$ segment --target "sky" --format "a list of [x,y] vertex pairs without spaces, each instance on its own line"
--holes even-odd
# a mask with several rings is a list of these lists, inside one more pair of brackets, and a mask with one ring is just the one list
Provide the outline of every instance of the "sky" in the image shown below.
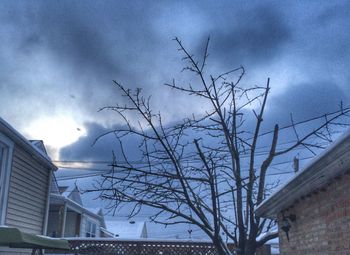
[[[350,62],[350,5],[347,1],[152,1],[5,1],[0,5],[0,116],[8,122],[29,139],[43,139],[53,160],[110,160],[115,141],[106,139],[91,147],[92,143],[97,136],[121,124],[113,113],[97,111],[102,107],[124,102],[111,80],[115,80],[130,88],[141,87],[146,95],[152,95],[152,106],[161,112],[169,123],[180,119],[184,116],[201,110],[201,104],[164,87],[164,83],[187,78],[181,71],[184,66],[173,37],[179,37],[187,48],[197,56],[201,54],[206,39],[210,37],[208,66],[215,72],[223,72],[242,65],[246,68],[245,84],[264,85],[269,76],[271,80],[271,93],[267,109],[267,123],[278,122],[283,125],[289,122],[289,113],[293,112],[294,120],[301,120],[337,110],[341,100],[345,106],[349,106],[350,88],[348,66]],[[137,144],[131,139],[129,145],[130,152]],[[266,125],[262,129],[269,130],[272,126]]]

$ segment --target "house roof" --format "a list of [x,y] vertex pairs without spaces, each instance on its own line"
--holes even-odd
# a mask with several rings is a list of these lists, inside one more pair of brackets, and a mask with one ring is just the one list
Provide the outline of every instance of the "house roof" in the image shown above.
[[334,178],[343,174],[349,170],[350,162],[350,129],[348,131],[313,160],[302,170],[296,174],[294,178],[293,178],[274,193],[256,208],[256,213],[258,217],[276,218],[278,213],[290,206],[302,197],[307,195],[314,191],[323,187],[332,181]]
[[146,223],[144,222],[137,222],[129,221],[131,222],[125,221],[106,221],[107,228],[110,232],[114,233],[117,238],[128,239],[137,239],[142,237],[144,230],[145,227],[146,229]]
[[35,146],[42,152],[47,156],[48,156],[48,154],[45,146],[43,141],[41,140],[29,140],[30,143]]
[[50,193],[56,194],[60,194],[59,187],[54,173],[52,173],[51,184],[50,189],[51,187]]
[[66,203],[69,208],[77,212],[84,213],[88,215],[101,221],[103,221],[103,215],[97,214],[84,207],[78,203],[74,201],[69,198],[65,197],[61,195],[51,193],[50,196],[50,204],[54,205],[57,204],[62,204]]
[[48,155],[43,152],[43,151],[33,144],[22,135],[8,123],[0,117],[0,132],[4,133],[7,136],[22,147],[25,150],[50,169],[55,170],[57,170],[57,168],[52,162]]
[[102,210],[101,208],[96,208],[86,207],[86,209],[94,213],[95,214],[99,215],[103,215]]
[[80,192],[75,183],[74,185],[64,186],[65,187],[59,186],[59,190],[62,190],[61,195],[72,200],[77,203],[83,206],[83,203],[81,197]]
[[87,208],[83,206],[83,203],[79,189],[76,183],[70,183],[57,181],[57,185],[58,193],[51,189],[50,200],[50,204],[62,204],[66,203],[70,209],[80,213],[84,213],[97,220],[100,221],[102,227],[106,227],[105,225],[104,216],[101,208]]

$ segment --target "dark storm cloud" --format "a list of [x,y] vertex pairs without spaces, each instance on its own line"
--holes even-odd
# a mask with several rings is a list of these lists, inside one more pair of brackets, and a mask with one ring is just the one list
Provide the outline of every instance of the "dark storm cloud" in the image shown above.
[[255,65],[260,65],[263,61],[265,65],[276,57],[280,55],[284,45],[291,39],[292,34],[292,30],[285,21],[282,12],[274,6],[266,3],[255,6],[238,11],[232,12],[225,12],[226,26],[219,26],[210,31],[213,36],[213,43],[212,48],[215,48],[215,60],[224,64],[237,65],[243,64],[245,66],[251,67]]
[[[105,135],[97,140],[96,139],[102,135],[108,133],[118,126],[114,126],[107,128],[102,126],[96,123],[86,123],[85,126],[87,134],[86,136],[80,137],[78,141],[60,150],[60,158],[63,160],[90,160],[94,161],[98,160],[111,161],[112,159],[113,152],[119,157],[121,154],[120,145],[113,133]],[[139,142],[136,138],[129,136],[123,137],[123,144],[126,154],[131,157],[130,160],[139,160],[140,158],[139,150],[138,148]],[[124,160],[121,158],[117,158],[117,160]]]
[[[61,112],[75,117],[81,124],[85,121],[99,122],[106,126],[111,124],[110,116],[96,113],[98,108],[124,100],[113,88],[111,80],[115,79],[130,87],[143,87],[145,94],[152,94],[155,105],[171,118],[178,118],[188,111],[190,104],[192,109],[200,110],[201,104],[181,98],[179,103],[174,102],[173,93],[165,92],[159,86],[177,76],[182,68],[181,57],[176,50],[176,44],[170,40],[177,35],[196,55],[202,50],[205,37],[211,36],[209,64],[222,71],[244,64],[248,71],[248,81],[255,83],[270,76],[279,90],[279,94],[288,95],[287,91],[295,88],[289,84],[303,84],[303,91],[323,90],[322,86],[329,80],[335,89],[328,94],[335,98],[340,89],[349,93],[347,65],[350,61],[349,38],[350,21],[346,11],[349,7],[346,1],[336,1],[332,3],[312,3],[302,4],[292,1],[286,1],[282,4],[275,1],[253,1],[241,3],[234,1],[152,1],[73,1],[5,1],[0,8],[0,30],[2,42],[0,46],[1,76],[2,80],[0,84],[1,106],[6,105],[1,114],[23,126],[35,119],[49,115],[54,116]],[[293,112],[298,112],[301,104],[311,102],[307,100],[294,105]],[[310,115],[318,113],[316,108],[308,107]],[[314,92],[317,97],[324,97],[322,93]],[[315,88],[315,83],[322,84]],[[20,111],[23,116],[17,116]]]
[[[20,105],[26,110],[22,105],[35,100],[44,107],[38,107],[34,111],[42,115],[45,108],[54,113],[57,109],[64,110],[75,107],[75,112],[82,112],[94,116],[97,109],[115,99],[111,96],[112,84],[112,79],[127,81],[133,85],[151,71],[143,66],[152,67],[152,63],[144,63],[149,57],[155,44],[156,35],[151,23],[153,14],[157,9],[141,2],[136,5],[130,6],[124,2],[105,2],[87,1],[77,2],[65,1],[19,2],[15,3],[11,1],[3,5],[0,17],[3,25],[0,27],[3,39],[0,54],[0,59],[3,67],[0,72],[3,81],[0,86],[3,96],[11,88],[11,95],[17,95],[26,91],[25,103],[19,102],[17,107],[11,106],[15,112]],[[79,110],[74,103],[67,104],[70,95],[75,96]],[[32,111],[27,113],[33,118]]]
[[300,120],[306,119],[321,115],[329,112],[333,112],[339,110],[341,102],[349,102],[349,96],[338,86],[332,82],[318,81],[320,82],[296,84],[298,85],[291,84],[291,88],[288,89],[285,94],[274,98],[271,103],[270,108],[274,113],[275,119],[279,116],[287,116],[291,113],[293,113],[294,117]]
[[151,13],[147,12],[144,15],[143,11],[147,6],[141,3],[135,8],[131,8],[123,2],[98,2],[94,1],[74,2],[56,2],[56,4],[45,2],[46,4],[41,5],[38,11],[40,15],[38,18],[38,33],[42,36],[51,52],[57,56],[62,62],[70,65],[78,71],[84,74],[96,75],[110,80],[116,76],[120,76],[122,72],[126,72],[130,69],[125,65],[128,61],[135,62],[138,54],[135,48],[140,48],[141,44],[144,49],[149,49],[154,37],[152,27],[149,23]]
[[334,4],[327,7],[323,10],[321,10],[317,17],[315,21],[316,22],[322,25],[326,25],[333,24],[331,23],[340,19],[346,18],[348,18],[348,14],[350,10],[350,6],[347,1],[343,2],[337,1],[336,0]]
[[[15,29],[14,33],[22,34],[18,50],[26,52],[40,48],[47,50],[49,54],[51,54],[58,58],[62,65],[68,65],[77,71],[77,74],[84,75],[92,71],[91,75],[99,75],[102,77],[107,74],[111,77],[111,74],[118,75],[118,69],[125,68],[125,61],[126,53],[131,50],[125,46],[135,47],[135,37],[140,36],[138,44],[141,40],[143,46],[147,48],[153,37],[151,27],[148,21],[149,17],[146,15],[142,15],[143,4],[137,8],[130,8],[123,3],[112,3],[102,2],[98,3],[94,1],[75,2],[67,1],[45,1],[41,2],[21,2],[22,8],[18,12],[18,5],[13,5],[10,7],[8,19],[12,18],[10,23]],[[13,19],[12,15],[23,16],[20,20]],[[148,40],[142,40],[146,35]],[[138,17],[136,23],[134,17]]]
[[[312,118],[317,117],[340,110],[341,104],[342,102],[344,107],[349,107],[345,104],[350,100],[349,94],[343,89],[332,82],[320,81],[319,82],[294,84],[290,83],[287,90],[283,94],[274,95],[273,90],[268,98],[267,105],[264,116],[262,126],[262,133],[272,131],[275,125],[278,124],[280,128],[291,124],[291,114],[294,122],[304,121]],[[298,131],[302,133],[313,130],[320,125],[321,121],[315,121],[304,125],[298,126]],[[295,135],[292,129],[286,129],[280,136],[280,140],[291,140],[295,139]],[[255,124],[255,119],[251,113],[247,111],[246,116],[250,114],[252,118],[248,119],[245,128],[252,130],[252,128]],[[266,140],[262,140],[262,143],[270,144],[271,137],[267,137]]]

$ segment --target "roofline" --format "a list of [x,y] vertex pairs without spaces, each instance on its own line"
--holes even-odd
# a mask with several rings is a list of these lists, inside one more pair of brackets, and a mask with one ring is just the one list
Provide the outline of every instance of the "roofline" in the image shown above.
[[101,231],[106,234],[111,235],[109,236],[114,237],[115,234],[112,232],[103,227],[100,227],[100,231]]
[[258,217],[276,218],[278,213],[290,206],[302,197],[307,195],[314,191],[323,187],[336,177],[341,175],[350,170],[350,129],[344,133],[340,138],[315,158],[301,171],[293,178],[274,193],[256,208],[255,212]]
[[42,163],[50,169],[56,171],[58,168],[52,163],[51,159],[32,144],[22,135],[8,123],[3,119],[0,116],[0,131],[10,138],[17,144],[18,144],[25,150],[32,155],[36,159]]
[[[67,206],[70,206],[70,209],[76,209],[80,212],[81,210],[81,213],[85,213],[89,215],[99,219],[99,220],[104,221],[104,217],[98,214],[96,214],[72,200],[64,196],[57,194],[51,193],[50,196],[50,200],[51,202],[51,198],[55,198],[62,201],[68,203],[66,204],[70,204]],[[55,203],[50,203],[53,204]]]

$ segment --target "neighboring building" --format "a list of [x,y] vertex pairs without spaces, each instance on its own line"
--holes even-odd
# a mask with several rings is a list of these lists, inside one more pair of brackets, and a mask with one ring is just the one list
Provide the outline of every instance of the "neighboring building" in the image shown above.
[[[52,172],[57,169],[45,152],[45,150],[41,150],[44,144],[40,141],[33,141],[33,144],[25,138],[0,117],[0,225],[17,228],[21,231],[32,234],[41,235],[46,235],[47,221],[49,209],[49,195]],[[9,254],[13,253],[18,254],[26,254],[26,250],[11,249],[0,246],[0,254]]]
[[53,179],[51,194],[48,230],[48,235],[52,237],[113,237],[113,234],[107,230],[102,211],[102,209],[89,209],[84,207],[78,187],[76,185],[70,186],[58,186],[54,176]]
[[284,186],[272,195],[257,208],[256,212],[258,216],[274,219],[278,218],[280,247],[280,254],[285,255],[302,255],[306,254],[310,255],[329,254],[350,254],[350,183],[350,132],[348,132],[321,154]]
[[131,222],[123,221],[108,221],[107,220],[108,230],[114,234],[114,237],[122,239],[135,239],[146,238],[148,237],[146,224],[145,222],[141,222],[129,221]]
[[279,248],[279,244],[278,237],[276,241],[275,239],[273,240],[268,242],[269,246],[270,244],[271,250],[271,255],[279,255],[280,253]]
[[[276,238],[271,240],[270,240],[256,250],[256,255],[279,255],[279,243],[278,238]],[[262,234],[261,237],[262,237],[269,233],[264,233],[266,234]],[[273,232],[275,231],[277,230],[273,230]],[[259,238],[258,236],[257,241]]]

